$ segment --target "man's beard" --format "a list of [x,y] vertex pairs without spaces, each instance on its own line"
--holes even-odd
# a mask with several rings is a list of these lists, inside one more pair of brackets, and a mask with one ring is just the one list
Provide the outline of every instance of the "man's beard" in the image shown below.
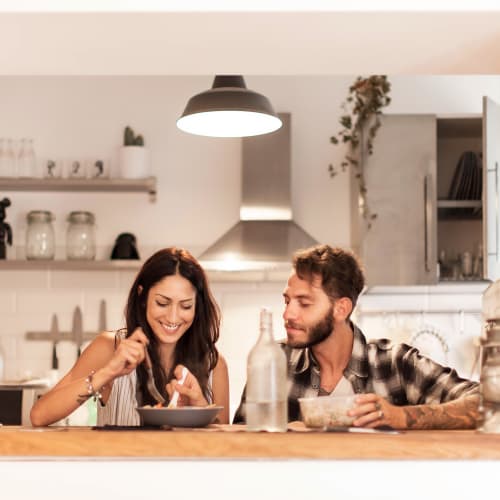
[[[334,329],[333,314],[333,304],[327,312],[324,317],[309,329],[308,338],[303,342],[292,342],[288,340],[287,344],[294,348],[310,348],[324,341],[332,334]],[[292,327],[297,325],[287,323]]]

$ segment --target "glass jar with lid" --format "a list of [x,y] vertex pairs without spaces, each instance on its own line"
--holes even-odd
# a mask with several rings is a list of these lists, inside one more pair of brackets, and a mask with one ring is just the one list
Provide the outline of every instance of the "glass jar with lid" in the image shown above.
[[91,212],[85,211],[74,211],[69,214],[68,218],[67,243],[66,241],[67,253],[68,260],[94,260],[96,253],[95,218]]
[[52,222],[55,218],[50,211],[36,210],[30,211],[27,215],[27,220],[28,224],[26,236],[26,258],[30,260],[50,260],[54,258],[55,252],[55,237]]

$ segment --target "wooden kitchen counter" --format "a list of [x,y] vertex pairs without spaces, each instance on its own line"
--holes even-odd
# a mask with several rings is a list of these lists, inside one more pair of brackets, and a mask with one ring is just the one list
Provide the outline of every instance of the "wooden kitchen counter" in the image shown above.
[[500,435],[487,435],[471,431],[407,431],[396,435],[382,434],[291,432],[283,434],[254,433],[211,430],[94,430],[90,428],[44,428],[0,427],[0,458],[43,457],[101,457],[165,458],[242,459],[326,459],[330,460],[361,459],[408,459],[412,460],[447,459],[487,460],[500,458]]

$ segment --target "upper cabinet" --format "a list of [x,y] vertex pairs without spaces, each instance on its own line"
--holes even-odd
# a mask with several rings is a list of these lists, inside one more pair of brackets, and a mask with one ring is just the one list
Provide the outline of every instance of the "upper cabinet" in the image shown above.
[[498,164],[500,160],[500,142],[494,139],[500,135],[500,107],[489,98],[484,98],[483,115],[475,117],[453,117],[439,118],[434,115],[384,115],[375,143],[374,153],[364,159],[364,171],[369,207],[377,216],[370,229],[363,227],[356,209],[353,220],[353,239],[365,265],[368,285],[416,285],[435,284],[442,280],[462,281],[478,279],[497,279],[500,275],[500,233]]
[[484,150],[483,167],[483,180],[484,228],[485,270],[485,277],[494,280],[500,278],[500,250],[499,246],[500,232],[499,173],[500,151],[500,106],[489,98],[483,97],[483,112],[484,116],[483,129],[483,146]]
[[367,188],[367,202],[370,208],[377,216],[370,229],[364,231],[360,238],[361,244],[360,253],[366,269],[367,283],[371,285],[393,285],[426,284],[434,282],[436,278],[437,249],[433,243],[436,237],[436,118],[430,115],[388,115],[382,117],[382,124],[375,141],[374,154],[365,158],[364,167],[365,180]]

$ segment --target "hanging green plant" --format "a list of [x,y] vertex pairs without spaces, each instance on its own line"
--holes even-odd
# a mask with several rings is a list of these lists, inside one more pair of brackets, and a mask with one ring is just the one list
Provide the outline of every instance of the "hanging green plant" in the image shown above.
[[[340,117],[339,122],[342,127],[338,133],[330,138],[330,142],[335,145],[342,144],[347,144],[349,148],[347,153],[340,163],[341,170],[344,171],[350,166],[355,169],[355,176],[358,181],[360,194],[362,202],[360,206],[361,213],[370,228],[372,222],[378,215],[371,212],[366,199],[367,189],[363,172],[363,156],[366,151],[369,155],[373,154],[374,142],[377,132],[381,125],[380,117],[383,108],[390,104],[391,99],[388,95],[391,89],[391,85],[386,75],[372,75],[366,78],[359,76],[349,88],[348,96],[342,104],[342,109],[346,112]],[[331,178],[338,174],[338,169],[331,163],[328,168]]]

